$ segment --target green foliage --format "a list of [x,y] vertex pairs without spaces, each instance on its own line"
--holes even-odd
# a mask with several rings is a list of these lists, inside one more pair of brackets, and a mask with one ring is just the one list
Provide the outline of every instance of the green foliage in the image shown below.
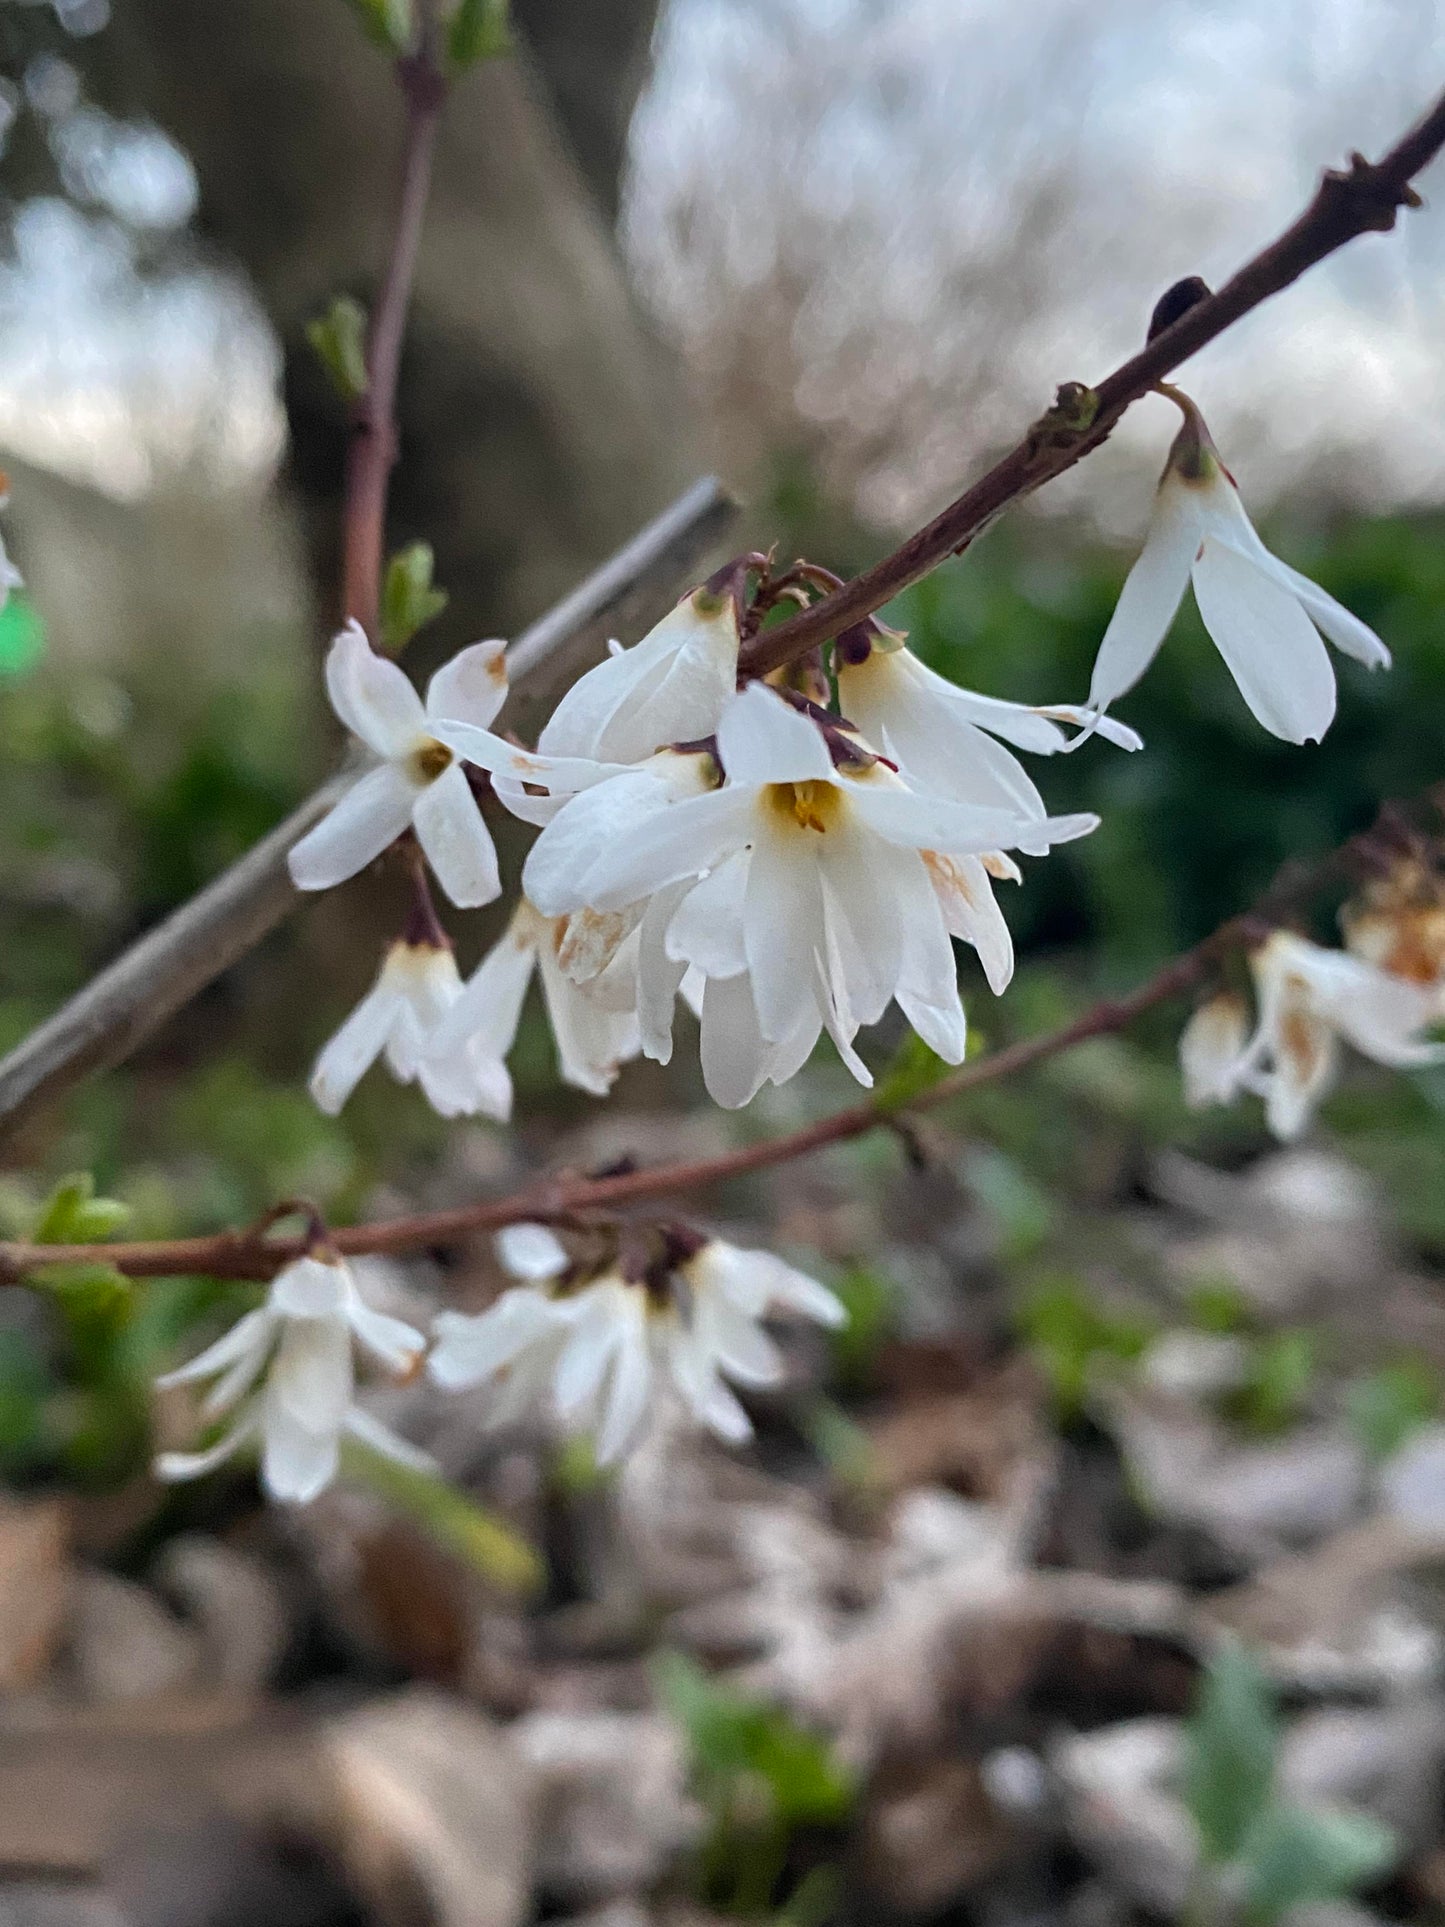
[[412,0],[347,0],[348,5],[359,20],[368,37],[377,45],[393,53],[403,53],[411,46],[414,30]]
[[485,1579],[509,1593],[527,1595],[538,1591],[545,1575],[538,1554],[507,1525],[434,1472],[403,1464],[353,1438],[343,1441],[343,1470],[367,1485],[400,1512],[416,1521],[441,1546],[464,1561]]
[[867,1496],[876,1490],[875,1454],[868,1434],[834,1400],[819,1396],[808,1401],[799,1414],[799,1421],[811,1444],[842,1487],[858,1495]]
[[335,295],[324,313],[312,319],[306,326],[306,338],[341,399],[349,404],[359,401],[367,392],[369,380],[366,358],[367,314],[361,303],[350,295]]
[[910,1029],[904,1035],[887,1068],[879,1079],[872,1097],[873,1108],[882,1114],[889,1115],[905,1107],[937,1083],[951,1068],[924,1041],[918,1034]]
[[1276,1779],[1280,1729],[1269,1683],[1242,1646],[1231,1641],[1219,1650],[1208,1668],[1188,1727],[1184,1798],[1198,1832],[1207,1883],[1216,1892],[1242,1895],[1244,1916],[1264,1927],[1298,1905],[1342,1898],[1387,1870],[1398,1848],[1391,1831],[1364,1813],[1339,1809],[1297,1808],[1277,1798]]
[[1214,1657],[1205,1675],[1188,1727],[1184,1798],[1199,1833],[1202,1852],[1208,1862],[1227,1862],[1239,1856],[1258,1818],[1272,1799],[1279,1732],[1272,1691],[1258,1666],[1243,1646],[1231,1640]]
[[1259,1436],[1273,1436],[1287,1431],[1304,1413],[1317,1375],[1317,1339],[1311,1332],[1295,1328],[1258,1339],[1251,1348],[1249,1368],[1243,1385],[1225,1400],[1225,1414]]
[[855,1391],[866,1387],[871,1380],[879,1352],[896,1330],[896,1299],[893,1286],[884,1275],[864,1265],[854,1265],[832,1282],[832,1288],[846,1310],[846,1322],[827,1333],[835,1378],[844,1390]]
[[1096,1306],[1080,1280],[1060,1273],[1037,1284],[1025,1300],[1017,1317],[1021,1335],[1034,1353],[1048,1378],[1058,1416],[1066,1421],[1078,1416],[1083,1409],[1094,1363],[1098,1358],[1133,1362],[1139,1358],[1154,1333],[1152,1323],[1141,1317],[1107,1311]]
[[96,1196],[93,1176],[87,1171],[61,1179],[42,1207],[32,1233],[32,1242],[61,1244],[102,1242],[114,1235],[128,1222],[130,1208],[120,1201]]
[[1200,1331],[1216,1335],[1232,1335],[1248,1331],[1253,1323],[1252,1311],[1247,1298],[1237,1285],[1227,1276],[1200,1278],[1188,1293],[1187,1308],[1191,1324]]
[[1258,1923],[1273,1923],[1293,1907],[1342,1899],[1388,1870],[1398,1848],[1391,1830],[1367,1814],[1343,1810],[1301,1809],[1278,1804],[1267,1810],[1245,1848],[1247,1917]]
[[1355,1433],[1367,1455],[1377,1463],[1393,1455],[1414,1432],[1434,1417],[1439,1405],[1439,1385],[1434,1373],[1422,1360],[1407,1358],[1387,1365],[1355,1381],[1346,1390],[1346,1411]]
[[512,51],[513,43],[509,14],[509,0],[458,0],[447,26],[447,51],[453,69],[460,72],[482,60],[504,55]]
[[382,590],[380,620],[382,642],[388,652],[396,654],[403,650],[417,632],[446,608],[448,600],[446,592],[433,585],[434,550],[426,541],[414,541],[393,555],[388,561]]
[[783,1712],[719,1684],[685,1654],[663,1653],[655,1661],[654,1676],[664,1704],[686,1733],[690,1745],[694,1787],[709,1816],[710,1828],[699,1871],[700,1898],[737,1915],[762,1913],[773,1903],[794,1832],[802,1827],[837,1827],[849,1818],[856,1788],[824,1741],[798,1727]]

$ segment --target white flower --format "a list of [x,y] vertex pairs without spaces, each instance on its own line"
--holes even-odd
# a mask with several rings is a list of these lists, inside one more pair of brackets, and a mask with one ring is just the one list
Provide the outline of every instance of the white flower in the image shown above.
[[[1036,708],[983,696],[961,688],[931,670],[905,647],[886,647],[865,638],[866,657],[840,644],[836,659],[839,700],[843,712],[873,746],[896,763],[912,785],[933,795],[1044,817],[1043,799],[1020,763],[995,737],[1040,754],[1052,754],[1068,746],[1059,720],[1084,726],[1091,720],[1084,711],[1067,706]],[[1130,751],[1143,746],[1135,731],[1105,718],[1098,731]]]
[[443,1053],[434,1051],[431,1040],[437,1025],[463,992],[451,946],[434,942],[400,940],[389,947],[375,983],[318,1056],[310,1081],[311,1094],[322,1111],[337,1115],[366,1071],[381,1054],[398,1081],[419,1083],[430,1104],[443,1117],[482,1114],[504,1122],[511,1115],[512,1083],[501,1057],[489,1054],[477,1038]]
[[634,764],[669,745],[697,741],[712,734],[735,687],[739,639],[733,596],[699,589],[686,597],[633,649],[618,649],[571,686],[539,737],[538,750],[550,756]]
[[337,1259],[308,1255],[285,1267],[274,1279],[264,1305],[248,1313],[227,1333],[187,1364],[156,1380],[161,1388],[215,1378],[199,1409],[208,1421],[230,1412],[245,1399],[235,1423],[213,1447],[196,1453],[164,1453],[155,1461],[156,1476],[166,1480],[188,1479],[211,1471],[252,1437],[260,1438],[262,1482],[272,1499],[303,1503],[315,1497],[336,1475],[341,1437],[346,1433],[405,1464],[431,1465],[427,1456],[394,1435],[354,1404],[353,1340],[394,1373],[409,1371],[426,1346],[423,1335],[402,1321],[366,1306],[347,1267]]
[[1185,1102],[1192,1109],[1231,1102],[1236,1094],[1249,1031],[1249,1013],[1245,999],[1231,992],[1220,992],[1197,1007],[1180,1034],[1179,1050]]
[[1445,1062],[1445,1046],[1424,1040],[1419,1034],[1438,1017],[1438,1000],[1432,990],[1397,978],[1348,953],[1325,949],[1291,933],[1277,930],[1251,958],[1258,1000],[1257,1028],[1238,1065],[1233,1084],[1265,1098],[1268,1127],[1281,1139],[1294,1139],[1305,1127],[1334,1074],[1341,1039],[1374,1061],[1400,1069]]
[[531,1407],[549,1402],[566,1425],[593,1433],[598,1464],[611,1464],[635,1444],[645,1428],[656,1378],[664,1374],[699,1421],[733,1444],[750,1437],[752,1424],[727,1383],[758,1388],[779,1382],[783,1369],[782,1356],[760,1322],[768,1314],[786,1310],[830,1326],[843,1323],[846,1313],[833,1293],[772,1255],[712,1241],[666,1252],[645,1278],[633,1282],[611,1268],[574,1291],[549,1290],[568,1268],[566,1252],[544,1227],[528,1226],[525,1243],[498,1244],[504,1264],[536,1281],[511,1289],[479,1317],[439,1313],[429,1371],[448,1390],[486,1384],[494,1387],[493,1421],[510,1422]]
[[436,672],[427,688],[425,704],[397,664],[374,653],[359,625],[353,622],[334,639],[325,674],[332,704],[343,723],[382,760],[353,783],[328,815],[291,850],[288,860],[293,882],[302,890],[326,889],[359,872],[410,826],[447,896],[459,907],[476,907],[501,893],[495,848],[461,762],[470,761],[511,781],[545,783],[556,788],[578,787],[611,773],[606,767],[539,757],[510,744],[487,728],[508,694],[504,642],[493,640],[469,646]]
[[1189,404],[1160,486],[1145,545],[1124,586],[1095,663],[1088,703],[1100,713],[1138,681],[1156,654],[1191,579],[1201,617],[1255,718],[1274,735],[1295,743],[1321,739],[1335,714],[1335,675],[1320,633],[1339,649],[1371,667],[1389,667],[1390,654],[1374,632],[1311,581],[1270,554],[1255,531],[1196,409]]
[[637,1020],[630,1004],[630,983],[616,984],[606,972],[594,983],[577,985],[564,973],[558,954],[567,934],[567,918],[544,918],[527,898],[522,897],[505,933],[483,960],[432,1033],[428,1055],[431,1060],[468,1049],[488,1061],[504,1061],[515,1041],[525,996],[535,970],[539,975],[563,1081],[594,1095],[606,1095],[622,1063],[637,1055],[639,1047]]
[[[717,731],[724,786],[654,808],[614,836],[612,782],[578,796],[542,835],[528,861],[527,882],[544,875],[548,908],[620,911],[693,879],[665,931],[665,954],[695,966],[710,982],[704,997],[704,1023],[713,979],[746,974],[760,1040],[801,1061],[825,1025],[856,1077],[871,1081],[851,1045],[859,1026],[876,1022],[893,997],[948,1062],[961,1061],[965,1034],[947,925],[923,852],[972,857],[1019,844],[1042,847],[1092,830],[1095,817],[1049,818],[917,794],[844,729],[825,732],[778,693],[756,682],[730,700]],[[570,834],[565,861],[556,861],[549,840],[565,820]]]

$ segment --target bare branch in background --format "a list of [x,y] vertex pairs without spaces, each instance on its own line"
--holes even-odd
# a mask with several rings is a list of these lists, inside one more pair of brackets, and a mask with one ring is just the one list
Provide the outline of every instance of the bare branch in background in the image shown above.
[[[173,1013],[263,939],[297,901],[285,864],[286,852],[334,803],[350,777],[344,772],[335,777],[226,872],[123,954],[0,1062],[0,1130],[10,1130],[85,1077],[123,1061]],[[663,614],[731,524],[736,507],[718,480],[701,479],[550,611],[518,636],[509,655],[515,690],[542,684],[563,656],[575,663],[596,650],[615,631],[646,626]]]

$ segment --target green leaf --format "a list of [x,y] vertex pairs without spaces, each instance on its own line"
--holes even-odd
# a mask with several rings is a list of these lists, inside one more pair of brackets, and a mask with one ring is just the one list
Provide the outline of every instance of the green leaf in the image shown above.
[[1204,1858],[1212,1863],[1236,1858],[1271,1799],[1279,1737],[1273,1694],[1267,1680],[1243,1646],[1231,1640],[1212,1658],[1186,1732],[1185,1802],[1198,1828]]
[[458,1556],[492,1583],[512,1593],[533,1594],[540,1588],[545,1574],[538,1553],[507,1525],[449,1484],[438,1473],[402,1464],[356,1439],[343,1441],[343,1468],[424,1528],[442,1547]]
[[89,1320],[109,1317],[130,1303],[134,1291],[131,1282],[113,1266],[101,1263],[43,1265],[29,1275],[26,1282],[36,1289],[50,1293],[61,1302],[68,1319],[83,1318]]
[[1065,1419],[1076,1416],[1083,1408],[1093,1361],[1097,1356],[1130,1362],[1139,1358],[1153,1334],[1153,1326],[1143,1318],[1096,1308],[1083,1284],[1067,1273],[1046,1278],[1034,1288],[1018,1313],[1021,1332],[1048,1377],[1058,1412]]
[[349,295],[335,295],[323,315],[313,318],[306,326],[307,340],[341,398],[349,404],[361,399],[370,387],[366,360],[367,314],[361,303]]
[[1226,1415],[1262,1437],[1284,1432],[1302,1416],[1317,1371],[1316,1339],[1305,1330],[1288,1330],[1258,1341],[1253,1349],[1246,1382],[1223,1402]]
[[879,1081],[872,1098],[873,1108],[882,1114],[890,1114],[904,1107],[935,1085],[951,1068],[911,1029],[905,1036]]
[[851,1268],[833,1282],[832,1288],[846,1310],[846,1322],[827,1334],[836,1378],[846,1389],[860,1388],[870,1381],[879,1352],[894,1332],[897,1314],[894,1287],[884,1275],[860,1264]]
[[1372,1461],[1379,1463],[1398,1450],[1414,1432],[1431,1419],[1438,1407],[1438,1385],[1434,1375],[1422,1361],[1405,1359],[1353,1382],[1346,1391],[1346,1411],[1359,1442]]
[[448,603],[447,593],[433,585],[434,551],[426,541],[415,541],[393,555],[388,562],[382,591],[380,621],[382,642],[391,654],[399,653],[421,627],[441,613]]
[[509,16],[509,0],[459,0],[448,24],[448,55],[453,69],[462,71],[482,60],[511,53],[513,45]]
[[414,31],[411,0],[346,0],[368,37],[376,44],[394,53],[403,53],[411,47]]
[[94,1196],[94,1180],[87,1171],[61,1179],[41,1209],[31,1240],[38,1243],[83,1244],[102,1242],[112,1236],[128,1221],[130,1208],[120,1201]]
[[1393,1831],[1367,1814],[1346,1809],[1302,1809],[1281,1805],[1270,1807],[1260,1818],[1241,1855],[1246,1871],[1246,1908],[1255,1922],[1273,1922],[1293,1906],[1342,1898],[1386,1872],[1399,1848]]

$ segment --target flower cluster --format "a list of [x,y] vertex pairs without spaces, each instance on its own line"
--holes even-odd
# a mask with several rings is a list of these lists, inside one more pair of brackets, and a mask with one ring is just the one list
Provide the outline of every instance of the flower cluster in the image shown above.
[[1225,990],[1198,1007],[1180,1037],[1180,1054],[1187,1102],[1196,1107],[1229,1102],[1244,1091],[1263,1098],[1268,1127],[1280,1139],[1291,1140],[1301,1135],[1335,1076],[1342,1041],[1380,1064],[1402,1069],[1445,1062],[1445,1044],[1431,1042],[1422,1033],[1445,1017],[1440,981],[1422,982],[1394,972],[1367,956],[1323,948],[1289,931],[1277,930],[1250,957],[1257,1008],[1252,1032],[1245,998]]
[[[733,1389],[775,1386],[783,1376],[783,1356],[761,1321],[782,1312],[837,1327],[846,1313],[830,1290],[767,1252],[745,1250],[671,1226],[614,1243],[601,1262],[576,1265],[552,1230],[521,1223],[498,1235],[498,1257],[517,1283],[477,1317],[448,1311],[436,1315],[427,1370],[446,1391],[485,1387],[484,1417],[492,1426],[514,1423],[550,1405],[565,1426],[592,1434],[598,1464],[612,1464],[640,1440],[655,1409],[655,1381],[665,1380],[697,1420],[730,1444],[747,1440],[753,1427]],[[262,1482],[273,1499],[300,1503],[315,1497],[336,1475],[345,1434],[403,1463],[429,1467],[428,1459],[356,1405],[352,1349],[358,1345],[395,1374],[410,1374],[428,1347],[421,1332],[366,1305],[347,1266],[322,1245],[279,1272],[264,1303],[191,1361],[157,1381],[164,1388],[212,1379],[199,1411],[205,1421],[240,1412],[218,1441],[202,1452],[161,1454],[155,1471],[168,1481],[201,1476],[254,1440],[260,1445]]]

